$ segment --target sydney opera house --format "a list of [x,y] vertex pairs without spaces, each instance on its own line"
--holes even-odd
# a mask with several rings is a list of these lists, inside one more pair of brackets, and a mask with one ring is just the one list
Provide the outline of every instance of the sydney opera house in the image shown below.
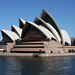
[[19,18],[19,27],[15,26],[16,25],[11,25],[11,31],[7,30],[1,29],[2,36],[3,38],[2,40],[4,44],[1,44],[0,47],[1,49],[5,49],[6,51],[10,53],[10,52],[13,53],[40,53],[38,52],[43,53],[63,53],[68,52],[72,49],[71,44],[71,42],[68,34],[66,30],[60,30],[59,26],[58,25],[54,19],[47,11],[43,9],[40,15],[40,17],[36,17],[34,21],[33,22],[27,21],[22,20],[24,19]]

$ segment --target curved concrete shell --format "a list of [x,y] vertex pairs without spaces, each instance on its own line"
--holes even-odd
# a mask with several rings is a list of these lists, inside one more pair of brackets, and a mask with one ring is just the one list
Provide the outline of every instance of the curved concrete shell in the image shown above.
[[[27,21],[25,26],[24,27],[23,31],[22,32],[22,39],[24,37],[28,28],[28,27],[32,26],[36,28],[42,35],[51,40],[51,38],[52,38],[56,39],[51,32],[50,32],[45,28],[41,26],[38,26],[37,24]],[[31,29],[34,31],[36,30]]]
[[19,36],[15,33],[11,31],[7,30],[1,30],[1,32],[2,32],[6,35],[14,42],[14,41],[19,39]]
[[66,45],[66,43],[69,45],[71,45],[71,42],[68,34],[66,30],[61,30],[63,37],[65,45]]
[[50,30],[47,26],[45,21],[39,17],[36,17],[34,21],[34,23],[37,23],[35,24],[40,25],[44,27],[50,31]]
[[52,33],[48,30],[42,26],[39,26],[39,27],[43,32],[44,30],[44,34],[48,36],[51,41],[52,38],[56,40],[56,39]]
[[22,30],[24,26],[26,22],[27,21],[25,21],[21,18],[19,18],[19,26]]
[[47,24],[47,25],[51,31],[57,39],[59,43],[61,43],[61,39],[58,33],[54,28],[53,26],[48,23]]
[[42,19],[38,17],[36,17],[34,21],[34,23],[35,23],[44,27],[47,29],[55,36],[59,43],[61,43],[61,39],[57,31],[55,30],[53,26],[48,23],[47,23]]
[[11,26],[11,30],[16,33],[19,37],[21,37],[22,29],[16,26],[12,25]]
[[64,43],[63,38],[61,32],[61,31],[58,25],[54,19],[47,11],[43,9],[40,16],[45,22],[51,24],[53,26],[60,36],[62,40],[63,45]]

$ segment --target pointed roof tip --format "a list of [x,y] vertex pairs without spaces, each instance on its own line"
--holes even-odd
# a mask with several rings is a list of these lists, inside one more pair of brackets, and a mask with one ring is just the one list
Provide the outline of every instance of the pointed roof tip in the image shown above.
[[18,18],[21,19],[23,18]]
[[12,27],[16,27],[18,26],[12,25],[10,26]]
[[[41,18],[37,16],[36,19],[41,19]],[[42,20],[43,20],[43,19],[42,18]]]
[[30,24],[33,25],[36,24],[30,21],[26,21],[25,25],[26,24]]
[[45,21],[43,19],[37,16],[34,20],[33,22],[37,21],[35,20],[40,20]]
[[18,26],[12,25],[10,26],[12,27],[16,27]]
[[37,16],[34,20],[33,23],[34,21],[34,23],[38,20],[42,21],[41,20],[43,21],[43,19],[41,19],[41,18]]
[[27,22],[21,18],[18,19],[24,24]]
[[49,15],[52,19],[54,19],[50,13],[44,9],[43,9],[40,15],[40,18],[44,12],[45,13]]
[[38,16],[35,18],[40,18]]
[[12,24],[11,27],[16,26]]
[[26,21],[21,18],[18,19],[20,20],[23,21],[21,20]]
[[40,16],[41,17],[44,12],[49,13],[44,9],[42,9]]
[[49,12],[48,12],[44,9],[43,8],[41,13],[44,12],[48,13],[49,15]]
[[4,29],[1,29],[1,31],[4,31]]
[[22,18],[19,18],[20,21]]
[[44,9],[43,8],[41,13],[44,12],[48,12]]
[[38,18],[38,16],[35,17]]
[[25,25],[26,24],[28,24],[26,23],[31,24],[31,22],[30,21],[26,21]]
[[35,19],[41,19],[41,18],[37,16]]
[[11,26],[13,26],[18,27],[12,24]]
[[33,22],[35,22],[38,18],[38,17],[37,15]]
[[35,19],[38,19],[39,17],[37,15]]
[[42,11],[47,11],[44,9],[42,9]]
[[20,17],[19,19],[21,19]]
[[32,23],[30,21],[26,21],[25,24],[25,25],[30,24]]

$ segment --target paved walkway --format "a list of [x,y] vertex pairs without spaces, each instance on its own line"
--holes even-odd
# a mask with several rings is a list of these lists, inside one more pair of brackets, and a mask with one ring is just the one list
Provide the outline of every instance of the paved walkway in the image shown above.
[[41,53],[43,54],[35,53],[0,53],[0,56],[10,56],[14,57],[12,56],[24,57],[50,57],[63,56],[75,56],[75,53],[68,53],[56,54],[45,54]]

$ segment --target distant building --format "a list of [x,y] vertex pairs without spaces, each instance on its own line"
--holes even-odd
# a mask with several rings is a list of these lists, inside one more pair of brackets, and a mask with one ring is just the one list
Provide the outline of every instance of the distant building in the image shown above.
[[74,46],[75,46],[75,37],[72,37],[71,40],[71,45]]

